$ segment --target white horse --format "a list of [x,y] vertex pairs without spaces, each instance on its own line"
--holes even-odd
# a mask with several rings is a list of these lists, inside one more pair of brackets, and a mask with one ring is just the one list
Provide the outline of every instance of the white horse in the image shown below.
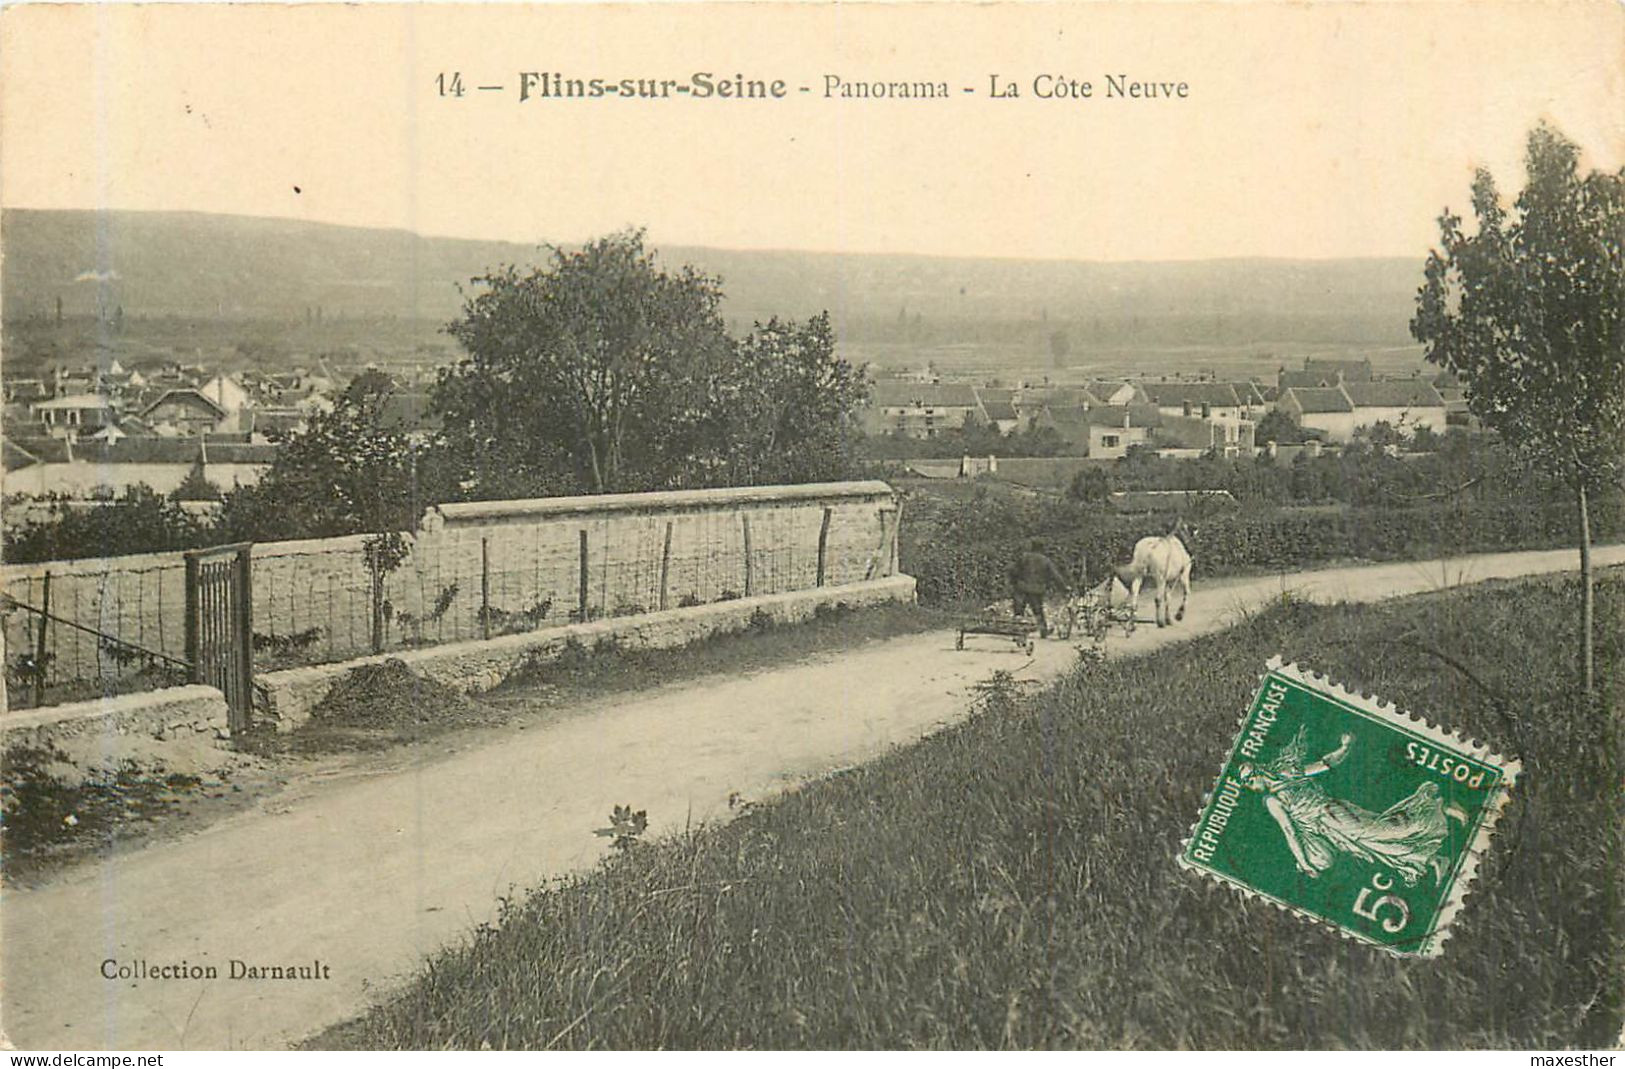
[[[1137,613],[1141,585],[1148,580],[1152,583],[1157,625],[1163,627],[1183,619],[1189,596],[1192,560],[1183,540],[1192,534],[1181,518],[1167,535],[1146,537],[1136,543],[1131,564],[1118,570],[1118,578],[1130,590],[1130,613]],[[1182,590],[1181,606],[1170,616],[1168,585],[1176,582]]]

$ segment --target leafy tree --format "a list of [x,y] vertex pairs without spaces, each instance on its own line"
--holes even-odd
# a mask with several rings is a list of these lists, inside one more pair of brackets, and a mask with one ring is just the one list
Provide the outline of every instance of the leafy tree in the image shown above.
[[1479,170],[1471,191],[1477,233],[1467,234],[1460,218],[1447,209],[1439,219],[1441,248],[1430,252],[1411,328],[1430,361],[1454,372],[1463,384],[1470,411],[1542,469],[1559,477],[1573,495],[1578,515],[1582,586],[1582,679],[1587,692],[1594,691],[1593,638],[1594,595],[1591,556],[1590,496],[1618,482],[1625,422],[1625,172],[1579,174],[1579,147],[1544,123],[1528,135],[1525,187],[1508,212],[1488,171]]
[[208,481],[203,463],[200,457],[192,466],[182,481],[170,495],[173,501],[220,501],[222,496],[220,490]]
[[1067,448],[1067,442],[1054,427],[1029,425],[1025,431],[1018,431],[1009,436],[1012,446],[1009,456],[1051,457],[1059,455]]
[[228,493],[218,529],[224,538],[249,540],[302,539],[366,532],[362,553],[369,572],[373,649],[381,652],[389,616],[384,581],[408,556],[410,546],[403,532],[414,530],[426,505],[451,495],[434,452],[425,455],[387,414],[387,404],[396,387],[382,372],[367,371],[356,377],[336,400],[332,411],[314,414],[304,431],[289,435],[270,470],[257,484]]
[[696,444],[705,451],[715,447],[730,485],[809,482],[844,478],[850,471],[857,432],[857,414],[867,395],[867,386],[858,370],[835,354],[835,339],[827,312],[802,324],[774,319],[757,327],[735,347],[733,358],[714,376],[714,394],[709,400],[715,431]]
[[1264,415],[1258,422],[1255,429],[1255,440],[1261,443],[1271,441],[1281,444],[1301,444],[1305,439],[1305,435],[1300,425],[1289,413],[1275,408]]
[[1367,427],[1361,427],[1356,430],[1355,437],[1369,443],[1372,447],[1380,449],[1392,446],[1400,446],[1406,444],[1406,437],[1402,430],[1389,421],[1381,420]]
[[271,468],[257,484],[227,493],[219,530],[224,539],[262,540],[312,538],[361,533],[401,532],[414,529],[426,505],[449,495],[434,455],[425,455],[403,431],[386,419],[386,404],[396,388],[387,375],[371,370],[357,377],[336,399],[332,411],[312,414],[305,429],[286,438]]
[[1088,503],[1101,503],[1108,500],[1112,491],[1112,479],[1106,470],[1096,465],[1077,471],[1068,488],[1068,497],[1073,500]]
[[54,500],[48,520],[5,525],[4,557],[7,563],[71,559],[191,548],[205,543],[205,529],[176,502],[141,484],[127,488],[122,494],[90,507],[63,496]]
[[528,414],[514,411],[500,399],[508,394],[501,377],[486,370],[466,366],[450,372],[443,371],[434,394],[434,407],[446,417],[441,434],[443,459],[458,496],[484,500],[531,498],[581,492],[582,485],[567,453],[556,441],[532,435],[523,427]]
[[469,356],[443,376],[434,396],[453,454],[476,471],[492,456],[508,457],[532,471],[546,471],[564,457],[580,483],[596,493],[679,484],[692,464],[697,436],[706,420],[705,397],[731,353],[719,311],[719,282],[688,267],[669,273],[645,249],[641,230],[604,237],[573,253],[554,249],[550,265],[522,274],[512,265],[475,280],[483,290],[465,301],[462,315],[447,327]]

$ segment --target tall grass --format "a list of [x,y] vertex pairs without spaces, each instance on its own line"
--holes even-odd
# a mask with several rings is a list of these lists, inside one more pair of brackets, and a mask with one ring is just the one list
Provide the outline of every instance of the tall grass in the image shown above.
[[[1091,666],[1032,699],[996,690],[976,716],[917,745],[754,809],[729,824],[640,847],[510,906],[501,922],[437,958],[398,998],[310,1042],[319,1047],[1031,1048],[1035,1047],[1388,1048],[1607,1046],[1620,1035],[1622,998],[1621,817],[1616,703],[1587,707],[1572,689],[1574,580],[1476,586],[1375,606],[1277,606],[1234,629],[1143,660]],[[1397,960],[1179,870],[1174,861],[1267,656],[1277,652],[1522,757],[1526,770],[1442,959]],[[1615,699],[1625,578],[1615,572],[1601,584],[1601,675]]]

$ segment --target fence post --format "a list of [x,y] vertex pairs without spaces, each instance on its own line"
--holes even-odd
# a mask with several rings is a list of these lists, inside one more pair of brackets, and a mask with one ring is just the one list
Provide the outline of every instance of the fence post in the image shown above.
[[51,607],[50,599],[51,573],[47,570],[42,579],[42,614],[40,618],[35,660],[36,676],[34,686],[34,707],[40,709],[44,704],[47,646],[47,630],[51,622],[49,614]]
[[251,726],[249,714],[253,702],[252,553],[251,547],[245,546],[238,551],[237,566],[239,575],[237,627],[240,664],[239,682],[245,691],[240,696],[241,711],[235,708],[230,709],[229,727],[234,736],[238,730],[246,730]]
[[897,515],[892,516],[892,569],[886,575],[896,575],[902,571],[903,531],[903,502],[900,498],[897,502]]
[[491,612],[489,582],[490,577],[489,566],[489,541],[488,536],[481,536],[481,606],[480,615],[482,634],[482,638],[488,640],[490,635]]
[[382,571],[377,566],[369,567],[371,598],[371,649],[374,654],[381,653],[385,645],[383,605],[384,597],[384,577]]
[[659,610],[666,610],[668,606],[669,582],[669,569],[673,532],[673,521],[669,520],[665,524],[664,538],[660,570],[659,593]]
[[903,502],[899,499],[896,504],[892,522],[891,543],[891,550],[888,575],[897,575],[900,571],[900,533]]
[[887,544],[892,533],[895,508],[881,507],[878,512],[880,524],[880,541],[868,559],[865,569],[864,581],[875,579],[877,570],[881,568],[883,560],[889,564],[892,557],[893,547]]
[[751,597],[753,593],[753,559],[751,529],[749,515],[741,513],[742,522],[744,557],[744,597]]
[[184,558],[186,592],[184,630],[185,656],[191,671],[190,683],[204,683],[199,646],[199,620],[201,608],[201,595],[199,578],[199,563],[195,553],[187,553]]
[[588,530],[584,528],[579,530],[579,563],[578,608],[579,618],[582,623],[588,622],[589,582],[589,567]]
[[821,525],[817,545],[817,572],[816,583],[817,587],[823,587],[826,582],[827,542],[832,518],[832,507],[827,506],[823,509]]

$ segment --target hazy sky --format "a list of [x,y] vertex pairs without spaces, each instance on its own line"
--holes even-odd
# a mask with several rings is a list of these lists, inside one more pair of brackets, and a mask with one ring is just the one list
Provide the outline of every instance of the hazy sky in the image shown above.
[[[1440,207],[1465,208],[1472,167],[1483,163],[1515,189],[1525,131],[1545,116],[1584,146],[1591,166],[1620,167],[1625,151],[1625,6],[1597,3],[1356,4],[778,5],[579,7],[21,7],[0,17],[0,200],[6,207],[180,209],[284,217],[526,242],[576,240],[632,223],[648,226],[654,243],[1090,259],[1415,255],[1431,244]],[[785,100],[518,100],[520,71],[688,82],[695,71],[787,82]],[[826,74],[853,80],[946,82],[948,100],[851,101],[824,97]],[[1189,84],[1185,100],[1107,99],[1106,75]],[[1037,99],[1031,94],[1039,74],[1093,82],[1091,100]],[[466,96],[439,97],[435,76],[461,72]],[[1017,85],[1020,99],[990,99],[990,76]]]

